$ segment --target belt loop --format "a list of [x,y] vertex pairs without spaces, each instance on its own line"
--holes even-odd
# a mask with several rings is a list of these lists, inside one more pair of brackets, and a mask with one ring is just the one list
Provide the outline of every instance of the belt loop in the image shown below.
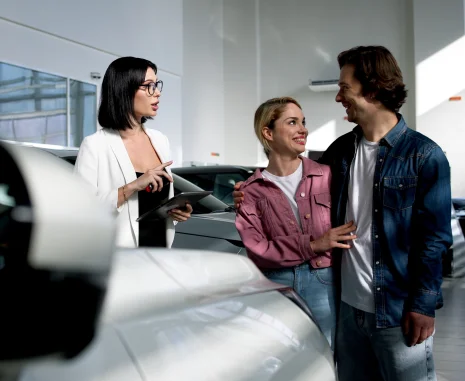
[[358,309],[354,308],[356,312],[356,316],[357,324],[359,327],[359,328],[363,327],[365,319],[365,312]]

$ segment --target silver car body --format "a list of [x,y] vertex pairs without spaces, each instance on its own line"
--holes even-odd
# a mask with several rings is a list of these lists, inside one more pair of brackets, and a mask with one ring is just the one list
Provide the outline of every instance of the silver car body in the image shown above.
[[[289,288],[269,281],[248,258],[240,255],[201,250],[161,249],[138,248],[130,250],[117,250],[112,257],[109,249],[107,271],[111,261],[111,273],[105,279],[106,294],[97,325],[98,331],[90,344],[76,356],[66,360],[57,357],[29,359],[21,369],[18,379],[22,381],[125,381],[129,380],[158,381],[185,380],[204,381],[222,380],[235,381],[312,381],[334,381],[336,377],[332,351],[304,302]],[[96,212],[90,210],[78,219],[62,219],[61,215],[66,215],[67,203],[61,204],[60,213],[53,213],[54,194],[50,192],[50,196],[46,199],[47,211],[53,226],[58,222],[72,232],[71,226],[79,230],[81,242],[77,242],[71,233],[70,241],[75,252],[102,244],[113,245],[113,236],[95,237],[95,232],[79,226],[82,222],[90,220],[101,227],[112,226],[112,219],[99,220],[93,218]],[[40,176],[28,176],[27,188],[34,189],[46,182],[46,190],[59,184],[84,186],[65,164],[40,151],[32,155],[23,155],[21,161],[31,157],[36,167],[41,167]],[[64,237],[59,237],[63,255],[52,257],[49,266],[63,262],[63,267],[69,262],[77,269],[89,260],[86,255],[67,255]],[[74,194],[72,210],[93,196],[89,187],[87,192]],[[58,228],[41,235],[49,245],[55,244],[53,239],[62,230]],[[57,327],[57,333],[76,332],[79,322],[65,327]],[[41,231],[41,219],[35,219],[34,231]],[[89,280],[101,284],[102,278],[92,276]],[[46,173],[53,173],[60,180],[46,181],[52,177]],[[92,260],[99,262],[99,253],[95,252]],[[20,344],[28,346],[26,337]],[[50,250],[44,250],[41,254],[48,254]],[[53,276],[63,276],[60,271]],[[21,166],[27,168],[27,162]]]
[[332,353],[326,340],[312,319],[291,300],[278,291],[281,286],[267,280],[249,259],[241,256],[202,251],[151,249],[122,250],[116,254],[98,336],[90,347],[74,359],[63,363],[53,360],[26,367],[22,373],[20,381],[170,381],[174,380],[207,381],[227,380],[232,381],[325,381],[336,380]]

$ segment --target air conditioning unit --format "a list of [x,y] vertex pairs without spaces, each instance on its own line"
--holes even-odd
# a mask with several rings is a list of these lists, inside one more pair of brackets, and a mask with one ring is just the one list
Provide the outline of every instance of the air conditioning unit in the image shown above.
[[309,83],[309,89],[315,92],[333,91],[337,91],[339,90],[339,86],[338,85],[339,81],[338,79],[326,80],[311,80],[310,78]]

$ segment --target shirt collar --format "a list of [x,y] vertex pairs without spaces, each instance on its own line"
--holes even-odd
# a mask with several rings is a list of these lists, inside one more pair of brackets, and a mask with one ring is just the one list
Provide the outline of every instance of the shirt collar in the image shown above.
[[[380,144],[383,144],[383,142],[392,147],[394,147],[400,138],[407,130],[407,126],[404,119],[402,115],[398,113],[396,113],[398,119],[398,123],[381,139]],[[353,130],[354,134],[357,136],[357,140],[361,139],[363,135],[363,130],[358,124]]]

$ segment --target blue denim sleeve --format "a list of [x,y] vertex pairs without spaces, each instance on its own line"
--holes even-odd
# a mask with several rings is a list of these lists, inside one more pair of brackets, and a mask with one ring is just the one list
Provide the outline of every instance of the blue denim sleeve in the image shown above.
[[437,302],[440,296],[440,290],[442,282],[442,258],[452,244],[451,219],[451,200],[450,167],[447,159],[440,147],[435,146],[427,155],[420,170],[415,205],[415,223],[413,231],[415,235],[416,241],[413,263],[409,263],[411,274],[411,289],[409,310],[415,312],[434,317]]

